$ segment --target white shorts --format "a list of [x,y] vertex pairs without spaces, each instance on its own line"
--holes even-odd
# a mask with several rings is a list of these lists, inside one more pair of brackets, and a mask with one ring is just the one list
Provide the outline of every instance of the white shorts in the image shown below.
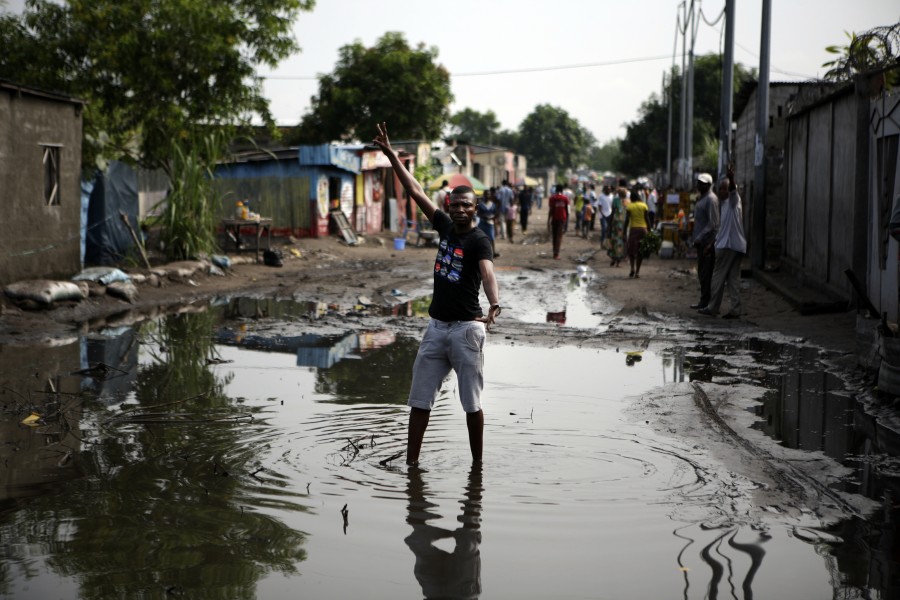
[[426,410],[432,409],[444,380],[453,369],[457,375],[460,400],[465,412],[469,413],[481,411],[480,395],[483,388],[483,349],[486,335],[485,324],[479,321],[460,321],[446,322],[435,319],[431,319],[421,343],[414,364],[412,382],[408,402],[409,406]]

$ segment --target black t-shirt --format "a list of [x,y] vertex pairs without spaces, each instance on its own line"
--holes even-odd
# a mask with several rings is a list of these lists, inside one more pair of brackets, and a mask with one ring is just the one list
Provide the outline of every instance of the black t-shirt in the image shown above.
[[434,290],[429,312],[430,317],[443,321],[471,321],[483,315],[479,301],[479,291],[482,281],[479,265],[480,259],[494,260],[490,241],[486,234],[477,227],[464,234],[457,234],[449,216],[440,210],[436,210],[433,217],[433,228],[439,233],[440,241],[434,268]]

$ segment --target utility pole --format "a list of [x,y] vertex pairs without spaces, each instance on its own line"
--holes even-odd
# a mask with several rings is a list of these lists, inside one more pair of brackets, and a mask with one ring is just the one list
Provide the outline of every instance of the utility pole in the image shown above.
[[754,153],[755,176],[752,203],[751,268],[761,270],[765,267],[766,245],[766,161],[765,152],[768,123],[770,52],[771,0],[762,0],[762,8],[759,77],[757,93],[756,131]]
[[679,187],[684,185],[683,178],[683,167],[686,160],[685,135],[687,124],[687,84],[686,55],[687,49],[686,36],[689,29],[687,17],[687,9],[686,2],[683,1],[680,6],[682,10],[682,16],[681,23],[683,28],[682,33],[682,53],[681,86],[680,111],[679,146],[679,157],[677,173],[677,178]]
[[693,126],[694,104],[694,63],[695,45],[699,21],[699,10],[695,11],[694,6],[694,0],[691,0],[689,14],[689,18],[691,29],[691,34],[690,47],[688,55],[688,69],[687,112],[686,133],[685,137],[686,151],[685,177],[686,185],[692,184],[693,162]]
[[676,64],[675,62],[676,58],[678,41],[680,17],[676,19],[676,27],[673,45],[672,63],[668,79],[668,124],[667,147],[667,186],[673,186],[672,166],[673,134],[673,107],[675,98],[674,93],[674,83]]
[[722,87],[720,125],[720,141],[718,167],[718,172],[720,176],[726,173],[727,165],[731,163],[732,138],[733,96],[734,50],[735,15],[735,8],[736,0],[725,0],[725,24],[724,57],[722,71]]

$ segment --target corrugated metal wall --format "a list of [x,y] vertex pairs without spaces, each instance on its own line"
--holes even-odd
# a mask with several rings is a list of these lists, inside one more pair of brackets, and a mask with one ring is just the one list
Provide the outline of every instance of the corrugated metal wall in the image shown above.
[[858,204],[854,194],[857,165],[854,157],[847,154],[855,152],[857,136],[856,106],[857,96],[844,93],[791,119],[789,138],[789,181],[787,205],[785,215],[785,259],[793,270],[806,282],[826,289],[842,298],[850,298],[850,285],[843,272],[853,265],[853,234],[856,221],[865,218],[865,207]]
[[900,139],[900,90],[894,90],[894,94],[885,94],[872,102],[870,110],[870,186],[868,249],[868,292],[872,301],[881,312],[886,312],[892,321],[900,323],[900,282],[898,278],[898,255],[900,248],[897,242],[889,237],[887,230],[894,201],[900,193],[900,158],[898,150]]

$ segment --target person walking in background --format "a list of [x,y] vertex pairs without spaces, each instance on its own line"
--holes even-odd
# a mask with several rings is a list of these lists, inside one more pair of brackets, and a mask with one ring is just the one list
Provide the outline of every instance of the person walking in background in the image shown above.
[[648,210],[648,229],[653,230],[656,224],[657,206],[657,202],[658,198],[656,190],[652,185],[648,185],[647,190],[646,202]]
[[611,190],[609,186],[602,186],[601,193],[598,197],[598,216],[601,226],[601,246],[608,246],[607,239],[608,241],[610,230],[610,219],[612,212],[612,198],[610,194]]
[[585,201],[583,209],[582,225],[582,229],[581,233],[583,238],[588,239],[591,231],[594,217],[594,206],[591,202]]
[[519,194],[519,211],[521,228],[521,232],[523,235],[526,233],[528,225],[528,218],[531,211],[534,197],[533,187],[529,186],[525,186]]
[[747,249],[747,243],[743,228],[742,202],[734,178],[733,166],[729,165],[726,177],[722,178],[719,184],[719,196],[727,199],[720,202],[720,223],[715,242],[715,265],[712,279],[710,300],[707,306],[698,310],[699,315],[716,316],[719,312],[725,289],[727,287],[731,304],[730,309],[722,318],[737,318],[741,315],[740,282],[740,266]]
[[[481,402],[483,383],[483,348],[486,334],[500,313],[498,285],[494,274],[492,248],[485,234],[474,226],[475,194],[469,186],[458,186],[451,191],[449,216],[433,204],[419,183],[402,163],[389,141],[386,123],[377,124],[378,133],[373,141],[388,158],[403,187],[439,233],[440,243],[434,267],[434,288],[429,310],[430,320],[416,356],[408,402],[410,409],[406,461],[408,465],[417,465],[430,414],[444,380],[452,369],[457,373],[459,395],[466,417],[469,442],[473,463],[482,461],[484,418]],[[479,290],[482,286],[490,306],[485,318],[479,300]]]
[[585,205],[590,204],[592,210],[589,219],[589,230],[594,231],[594,220],[596,213],[598,198],[595,190],[595,186],[592,182],[585,193]]
[[549,214],[548,225],[551,231],[553,254],[553,259],[560,259],[560,253],[562,240],[568,219],[568,213],[570,201],[568,197],[564,192],[565,188],[563,184],[559,184],[556,189],[556,193],[548,199]]
[[697,187],[700,194],[700,198],[694,207],[694,224],[692,244],[697,254],[697,269],[700,288],[700,301],[690,307],[696,309],[707,307],[710,300],[712,275],[715,267],[715,241],[719,223],[719,206],[717,196],[711,191],[712,183],[712,177],[706,173],[700,173],[697,177]]
[[486,190],[477,206],[476,211],[478,218],[478,228],[484,232],[490,241],[494,258],[500,257],[495,250],[495,236],[496,232],[495,225],[498,219],[498,206],[493,201],[491,190]]
[[542,210],[542,202],[544,195],[544,189],[543,184],[539,182],[534,191],[534,196],[533,198],[538,210]]
[[432,199],[436,206],[440,207],[444,212],[449,213],[449,203],[450,189],[448,180],[444,179],[440,189],[436,191]]
[[637,189],[631,192],[629,204],[625,207],[626,217],[626,225],[628,229],[627,252],[631,269],[629,277],[638,278],[642,262],[642,256],[640,250],[640,245],[648,230],[647,218],[648,214],[648,208]]
[[574,235],[579,236],[582,232],[583,208],[585,203],[585,199],[582,190],[579,190],[576,194],[573,207],[575,218],[575,224]]
[[[500,215],[505,215],[510,203],[514,200],[515,195],[509,184],[509,180],[503,180],[502,185],[497,191],[494,198],[498,206]],[[503,239],[506,237],[505,228],[503,219],[497,223],[497,236]]]
[[515,222],[518,212],[518,207],[517,200],[513,199],[509,204],[506,210],[505,214],[507,237],[509,243],[514,243],[514,230]]
[[619,267],[621,260],[625,258],[625,241],[626,223],[625,200],[628,193],[626,189],[619,187],[612,199],[610,222],[609,245],[607,253],[611,260],[610,266]]
[[[568,198],[570,207],[573,207],[576,199],[576,193],[570,186],[566,184],[563,189],[563,194]],[[570,211],[564,226],[564,232],[568,232],[568,227],[571,215],[571,211]]]

